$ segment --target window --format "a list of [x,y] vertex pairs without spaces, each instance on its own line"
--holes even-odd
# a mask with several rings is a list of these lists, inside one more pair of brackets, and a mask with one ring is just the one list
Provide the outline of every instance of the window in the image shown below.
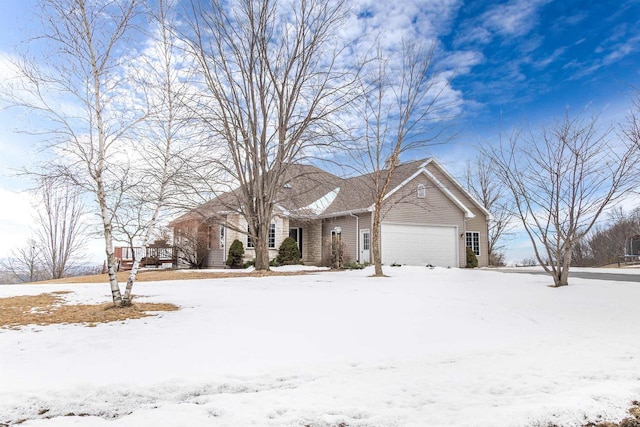
[[470,247],[474,252],[475,255],[478,256],[480,255],[479,234],[478,232],[466,232],[466,247]]
[[221,225],[220,227],[219,244],[219,248],[224,249],[225,247],[225,227]]
[[275,225],[273,222],[271,225],[270,223],[269,236],[269,248],[275,248]]
[[[271,250],[272,249],[276,247],[275,242],[275,224],[271,222],[270,226],[268,239],[268,246]],[[247,248],[253,248],[255,247],[251,237],[249,234],[247,236]],[[250,231],[248,226],[247,229],[247,233],[251,232]]]
[[247,234],[247,248],[254,248],[254,245],[251,236],[249,235],[250,231],[250,229],[248,225],[247,227]]
[[213,227],[209,225],[207,231],[207,248],[208,250],[212,249],[213,243],[213,235],[214,237],[213,231]]
[[366,251],[370,250],[370,234],[367,230],[367,232],[363,232],[362,237],[362,250]]
[[426,189],[424,184],[419,184],[417,188],[417,197],[420,198],[425,198],[426,196]]

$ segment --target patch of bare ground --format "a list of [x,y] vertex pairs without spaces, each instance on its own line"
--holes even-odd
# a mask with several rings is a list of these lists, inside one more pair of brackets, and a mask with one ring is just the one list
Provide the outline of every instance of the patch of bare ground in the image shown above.
[[[627,411],[631,416],[625,418],[619,422],[602,421],[594,422],[589,422],[581,427],[640,427],[640,401],[632,401],[632,407]],[[563,427],[553,423],[549,423],[543,426],[546,427]]]
[[0,328],[18,329],[23,326],[30,325],[71,324],[84,324],[88,326],[95,326],[99,323],[106,323],[153,316],[153,312],[166,311],[175,311],[180,308],[174,304],[160,303],[135,303],[128,307],[120,308],[111,303],[93,305],[89,304],[67,304],[62,296],[70,292],[54,292],[30,296],[19,296],[4,298],[0,298]]
[[[224,272],[200,270],[196,271],[163,269],[157,270],[143,270],[138,273],[136,277],[136,281],[142,282],[176,280],[207,279],[245,277],[288,276],[306,274],[311,272],[300,271],[290,272],[264,271],[253,271],[249,272],[240,270],[236,272]],[[63,283],[67,284],[76,283],[108,283],[109,280],[106,274],[71,277],[47,281],[35,282],[32,284],[42,284]],[[118,282],[126,282],[129,276],[129,272],[117,272]]]

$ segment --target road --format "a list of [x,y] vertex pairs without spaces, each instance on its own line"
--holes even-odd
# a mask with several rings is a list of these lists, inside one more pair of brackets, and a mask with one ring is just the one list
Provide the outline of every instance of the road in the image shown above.
[[[569,276],[571,278],[593,279],[598,280],[620,281],[633,282],[640,282],[640,271],[636,274],[626,274],[611,272],[612,273],[596,272],[590,272],[578,271],[574,272],[570,271]],[[491,271],[499,271],[504,273],[527,274],[548,275],[548,273],[541,271],[522,270],[514,269],[499,269],[497,270],[488,270]]]

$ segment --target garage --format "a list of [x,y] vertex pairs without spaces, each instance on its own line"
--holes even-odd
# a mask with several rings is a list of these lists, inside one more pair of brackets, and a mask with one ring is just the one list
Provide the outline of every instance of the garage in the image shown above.
[[435,226],[396,224],[383,223],[381,233],[382,263],[388,265],[394,263],[410,265],[432,265],[446,267],[458,267],[457,226]]

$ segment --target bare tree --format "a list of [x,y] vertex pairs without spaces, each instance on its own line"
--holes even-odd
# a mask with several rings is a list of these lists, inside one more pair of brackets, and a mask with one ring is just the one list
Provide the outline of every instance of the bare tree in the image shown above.
[[638,150],[640,150],[640,88],[636,92],[638,95],[632,104],[627,116],[626,124],[620,127],[620,135],[631,144],[635,145]]
[[504,247],[504,239],[509,236],[510,232],[514,227],[514,215],[515,205],[506,187],[502,185],[499,178],[496,174],[490,159],[481,153],[471,162],[467,163],[465,174],[466,189],[491,212],[492,217],[488,222],[488,237],[489,265],[496,265],[505,257],[500,252]]
[[640,235],[640,209],[635,209],[630,212],[625,212],[620,206],[607,213],[607,222],[596,224],[590,233],[582,239],[574,246],[572,258],[572,265],[583,266],[604,265],[620,261],[620,256],[631,254],[633,250],[631,243],[634,237]]
[[178,262],[186,264],[191,268],[202,268],[206,259],[208,253],[210,236],[207,230],[209,226],[195,223],[194,226],[187,229],[183,229],[176,237],[174,244],[177,254]]
[[634,181],[634,169],[637,159],[636,148],[626,144],[616,144],[612,139],[611,129],[600,130],[596,119],[584,120],[579,116],[571,119],[568,114],[561,120],[557,120],[550,126],[542,128],[539,134],[530,131],[527,139],[517,132],[512,135],[508,145],[488,149],[486,153],[496,166],[496,171],[502,182],[512,193],[520,219],[533,245],[536,257],[547,273],[552,274],[555,287],[567,286],[573,246],[590,231],[604,210],[631,189]]
[[116,305],[127,305],[131,300],[122,297],[116,274],[116,264],[113,245],[113,218],[126,191],[133,185],[130,154],[134,152],[135,141],[130,136],[130,130],[146,116],[145,107],[135,100],[133,89],[121,71],[127,60],[128,44],[138,12],[138,0],[113,0],[101,2],[82,0],[48,0],[39,2],[43,34],[32,41],[38,44],[39,57],[29,58],[26,54],[16,63],[20,76],[10,86],[8,96],[11,105],[28,109],[34,115],[39,117],[42,128],[29,131],[45,136],[54,155],[42,174],[69,181],[89,194],[96,202],[104,238],[110,286],[113,300]]
[[256,252],[256,270],[269,269],[269,232],[277,192],[282,188],[289,165],[323,149],[336,131],[331,120],[335,113],[345,107],[354,96],[349,90],[355,82],[350,70],[344,70],[338,60],[343,44],[336,36],[336,31],[343,21],[346,12],[344,1],[306,0],[291,2],[240,0],[236,2],[213,0],[209,2],[192,1],[188,19],[191,33],[187,36],[190,50],[196,58],[203,81],[203,89],[196,108],[203,126],[208,152],[215,153],[216,157],[207,161],[224,172],[235,199],[228,207],[245,218],[249,229],[236,229],[251,236]]
[[120,236],[124,236],[134,255],[134,260],[126,285],[124,301],[131,300],[131,291],[142,260],[135,259],[134,242],[146,247],[157,227],[162,214],[181,197],[181,190],[177,184],[183,181],[190,157],[195,155],[189,144],[191,136],[189,114],[185,99],[191,88],[188,77],[178,71],[176,63],[181,62],[179,43],[174,30],[175,26],[174,1],[159,0],[154,9],[149,6],[148,11],[152,25],[147,48],[141,58],[133,64],[134,80],[144,96],[144,100],[149,112],[145,120],[137,130],[141,148],[148,154],[140,157],[137,173],[137,184],[124,194],[118,211],[114,213],[113,219],[116,230]]
[[369,63],[373,69],[369,75],[365,75],[364,119],[365,130],[357,148],[351,152],[356,155],[356,164],[370,172],[371,181],[370,186],[374,198],[371,245],[376,276],[383,276],[380,240],[381,224],[383,217],[383,207],[394,173],[403,153],[433,144],[443,135],[444,127],[438,123],[452,105],[442,100],[450,82],[444,75],[436,73],[434,69],[434,45],[427,46],[411,42],[403,41],[400,50],[400,69],[389,67],[389,61],[382,49],[378,48],[376,58]]
[[[169,2],[159,1],[156,10],[143,9],[140,0],[115,0],[100,2],[81,0],[50,0],[41,3],[45,33],[38,41],[43,42],[51,56],[37,61],[24,58],[18,65],[22,76],[12,87],[13,105],[25,107],[45,117],[47,128],[39,132],[47,136],[56,158],[44,170],[43,175],[67,180],[90,195],[96,201],[104,240],[108,274],[113,301],[118,307],[131,304],[133,285],[140,260],[135,263],[123,294],[116,276],[117,265],[114,253],[114,239],[127,235],[145,245],[169,201],[176,196],[175,177],[184,168],[186,155],[179,151],[185,147],[185,124],[180,116],[183,76],[176,71],[174,55],[177,50],[172,29]],[[140,30],[144,11],[153,16],[152,33],[146,36]]]
[[7,275],[20,282],[32,282],[45,279],[46,277],[40,262],[40,249],[36,239],[29,239],[25,246],[12,250],[8,257],[0,262],[0,266],[4,269]]
[[87,230],[84,204],[78,191],[67,183],[57,182],[53,179],[44,176],[39,183],[38,196],[40,202],[36,220],[37,224],[37,234],[41,251],[42,265],[48,272],[50,278],[55,279],[62,278],[82,260],[82,252],[87,242]]

